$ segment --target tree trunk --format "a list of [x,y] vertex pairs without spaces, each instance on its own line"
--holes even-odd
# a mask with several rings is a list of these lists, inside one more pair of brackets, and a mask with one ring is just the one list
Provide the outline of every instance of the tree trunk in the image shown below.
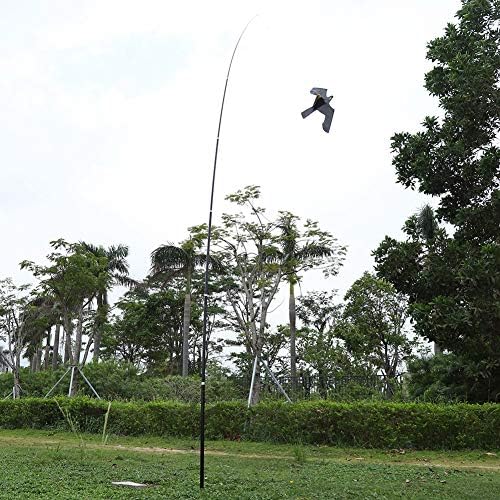
[[49,366],[50,352],[51,329],[50,327],[47,332],[47,335],[45,348],[43,366],[44,370],[48,370]]
[[61,325],[57,324],[55,329],[54,340],[53,350],[52,363],[52,369],[55,370],[57,369],[58,363],[59,344],[60,340],[60,331]]
[[318,391],[320,395],[323,399],[327,399],[328,395],[328,391],[327,374],[326,370],[323,368],[318,368]]
[[434,355],[442,354],[442,350],[438,343],[436,342],[434,342]]
[[41,371],[42,369],[42,361],[43,351],[42,344],[42,340],[41,338],[37,351],[37,371]]
[[260,372],[262,352],[263,340],[263,334],[262,332],[265,327],[265,320],[267,313],[267,308],[264,308],[262,315],[262,319],[264,323],[260,325],[258,337],[255,339],[254,350],[254,360],[257,356],[257,362],[254,383],[251,396],[251,404],[252,406],[256,404],[260,401],[261,383],[261,379]]
[[[83,318],[83,304],[79,309],[77,326],[75,340],[75,348],[73,356],[73,365],[77,366],[79,365],[82,342]],[[75,370],[73,381],[73,384],[71,388],[70,395],[72,397],[76,395],[78,391],[79,386],[78,381],[78,372]]]
[[101,296],[100,293],[97,297],[97,312],[96,310],[97,318],[96,317],[97,322],[96,327],[94,333],[94,341],[93,362],[98,362],[100,358],[100,347],[102,339],[102,335],[104,326],[107,320],[108,300],[106,291]]
[[296,309],[295,305],[294,284],[292,280],[290,280],[289,285],[289,319],[290,341],[290,368],[291,382],[292,392],[295,392],[297,387],[297,380],[296,357]]
[[73,355],[73,364],[78,366],[80,361],[80,355],[82,347],[82,342],[83,320],[83,307],[80,307],[78,315],[78,319],[75,340],[75,347]]
[[69,315],[65,314],[63,319],[64,321],[64,327],[66,340],[65,344],[65,363],[69,362],[71,365],[74,364],[72,348],[72,344],[71,340],[73,331],[73,326],[72,321]]
[[70,360],[70,346],[69,348],[70,342],[70,338],[67,333],[65,333],[64,348],[64,356],[63,361],[64,365],[68,364]]
[[[82,366],[84,366],[86,364],[90,349],[93,344],[95,345],[95,341],[93,336],[89,336],[82,361]],[[99,360],[95,360],[95,358],[93,358],[93,361],[97,362]]]
[[20,383],[19,368],[20,364],[18,364],[17,359],[12,370],[13,374],[13,398],[16,399],[20,398],[20,389],[21,391]]
[[188,271],[186,279],[186,291],[184,304],[183,327],[182,361],[182,376],[184,377],[188,376],[189,360],[189,330],[190,326],[191,306],[191,273],[192,272]]

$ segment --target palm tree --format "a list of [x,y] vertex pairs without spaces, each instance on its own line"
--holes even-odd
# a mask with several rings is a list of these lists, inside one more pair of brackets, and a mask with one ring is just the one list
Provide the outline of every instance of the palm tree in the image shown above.
[[103,247],[102,245],[96,246],[92,244],[81,242],[83,248],[98,258],[106,258],[107,262],[106,268],[109,278],[106,282],[106,286],[96,292],[96,298],[97,307],[94,331],[94,350],[93,361],[98,363],[100,355],[100,348],[104,327],[107,322],[109,309],[108,292],[114,285],[132,286],[137,283],[128,276],[129,271],[127,259],[129,251],[128,246],[120,244],[116,246],[113,245],[107,248]]
[[[205,266],[206,260],[206,255],[199,252],[203,242],[203,238],[200,234],[192,235],[179,246],[170,244],[162,245],[154,250],[151,255],[151,266],[150,279],[153,281],[159,281],[164,285],[176,277],[183,277],[185,281],[185,294],[183,316],[182,360],[182,376],[188,376],[189,358],[189,333],[191,317],[191,304],[192,282],[193,274],[197,268]],[[215,260],[211,258],[211,265],[214,265]]]
[[60,315],[58,309],[57,303],[52,296],[40,293],[29,302],[24,313],[24,327],[26,335],[26,352],[25,356],[30,359],[30,365],[33,372],[42,370],[42,357],[43,341],[46,340],[45,351],[45,363],[43,368],[48,368],[48,362],[52,327],[60,321]]
[[296,320],[295,285],[300,282],[299,272],[319,266],[324,263],[326,258],[334,256],[337,250],[334,244],[335,241],[329,233],[319,231],[316,223],[307,220],[304,234],[301,234],[297,226],[298,217],[288,212],[282,212],[277,226],[281,232],[280,242],[281,246],[281,257],[285,278],[289,286],[289,319],[290,341],[290,372],[292,383],[292,388],[295,389],[297,377],[296,360]]

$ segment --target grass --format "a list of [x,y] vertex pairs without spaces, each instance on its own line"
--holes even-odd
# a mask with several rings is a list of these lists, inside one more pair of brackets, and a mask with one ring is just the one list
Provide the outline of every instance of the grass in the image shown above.
[[[106,445],[102,445],[102,436],[80,434],[81,440],[73,434],[52,431],[0,430],[0,461],[2,465],[0,498],[46,499],[117,498],[134,498],[279,499],[283,498],[306,499],[367,498],[468,498],[495,499],[500,491],[500,457],[493,452],[476,451],[462,452],[418,452],[403,450],[376,450],[336,448],[296,445],[278,445],[220,441],[207,443],[206,466],[206,488],[201,493],[198,487],[198,442],[154,437],[126,438],[110,436]],[[148,488],[139,490],[113,486],[110,481],[128,480],[149,484]]]

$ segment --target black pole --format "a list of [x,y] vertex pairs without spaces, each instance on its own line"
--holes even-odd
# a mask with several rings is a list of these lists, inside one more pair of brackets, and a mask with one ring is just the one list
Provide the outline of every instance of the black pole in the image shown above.
[[228,69],[223,94],[220,112],[216,142],[214,163],[213,168],[208,226],[204,287],[203,316],[202,353],[201,368],[201,387],[200,430],[200,488],[204,488],[205,476],[205,462],[204,457],[205,453],[205,398],[206,376],[207,343],[208,305],[208,289],[209,271],[210,251],[212,220],[214,192],[217,161],[220,133],[226,92],[231,68],[235,54],[241,39],[248,26],[256,16],[254,16],[247,24],[241,33],[234,48]]

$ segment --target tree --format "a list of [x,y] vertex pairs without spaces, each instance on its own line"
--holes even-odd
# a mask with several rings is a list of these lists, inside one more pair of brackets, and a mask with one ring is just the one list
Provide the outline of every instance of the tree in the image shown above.
[[345,303],[343,314],[343,324],[338,335],[344,340],[349,351],[356,357],[361,357],[368,361],[376,372],[381,372],[387,383],[388,394],[392,394],[394,381],[399,374],[403,362],[411,356],[416,343],[408,338],[405,332],[405,325],[407,318],[407,302],[405,297],[396,291],[392,284],[369,273],[365,272],[361,278],[355,281],[344,297]]
[[[40,280],[39,289],[40,293],[51,296],[57,303],[60,309],[66,336],[66,344],[68,351],[68,359],[71,365],[79,365],[82,346],[84,315],[84,310],[91,302],[99,291],[107,287],[111,278],[107,270],[107,259],[103,257],[97,257],[87,250],[80,244],[72,244],[62,239],[50,242],[55,251],[48,255],[49,266],[38,265],[30,261],[21,262],[21,268],[30,270]],[[72,337],[74,330],[74,321],[76,321],[76,330],[74,346],[72,350]],[[76,383],[73,387],[73,394],[77,391]]]
[[258,403],[260,394],[260,366],[266,334],[268,327],[267,319],[269,308],[278,290],[283,277],[283,267],[279,259],[280,251],[280,235],[276,229],[276,222],[269,222],[266,217],[264,208],[256,206],[256,201],[260,195],[259,186],[248,186],[226,197],[227,200],[247,209],[247,213],[223,214],[221,227],[214,229],[214,246],[217,250],[218,259],[222,264],[224,271],[223,285],[231,313],[232,323],[242,338],[248,357],[256,359],[258,367],[251,397],[252,404]]
[[488,388],[473,376],[475,371],[469,372],[473,366],[461,357],[453,353],[440,353],[432,356],[423,356],[410,361],[408,365],[408,391],[411,398],[427,401],[442,402],[454,402],[458,401],[481,402],[490,399],[496,400],[500,399],[500,393],[495,393],[492,399],[487,391],[493,391],[493,387]]
[[311,369],[318,375],[318,387],[321,394],[326,397],[329,378],[336,375],[345,374],[345,369],[353,365],[338,338],[336,328],[341,318],[341,305],[335,303],[335,291],[330,292],[322,291],[313,291],[301,296],[298,300],[297,314],[303,326],[298,330],[298,348],[300,364],[305,371]]
[[[267,325],[262,342],[261,360],[265,360],[268,366],[276,377],[287,376],[289,372],[288,356],[284,355],[283,352],[289,342],[289,330],[287,325],[278,325],[275,329]],[[255,360],[251,350],[246,348],[248,343],[243,335],[241,335],[235,340],[230,339],[226,340],[226,346],[244,347],[245,350],[231,352],[230,357],[236,368],[235,374],[238,379],[244,381],[244,390],[248,391],[251,381],[251,377]],[[274,382],[271,379],[270,384],[273,389],[277,389]]]
[[28,332],[26,326],[26,320],[31,311],[29,306],[31,298],[30,293],[30,288],[28,285],[16,286],[10,278],[0,280],[0,340],[7,342],[7,348],[4,354],[3,358],[7,363],[13,374],[13,390],[12,394],[15,399],[19,398],[21,389],[20,380],[21,355],[26,345],[28,338]]
[[278,221],[277,226],[281,233],[280,243],[281,247],[281,254],[278,258],[282,261],[285,278],[289,286],[289,321],[290,343],[290,373],[292,381],[292,388],[295,388],[297,376],[296,361],[296,321],[295,286],[300,280],[300,274],[314,268],[321,268],[326,276],[332,276],[336,275],[341,264],[346,251],[345,247],[337,245],[336,240],[330,233],[320,230],[317,222],[307,219],[302,230],[298,227],[300,218],[288,212],[281,212]]
[[[103,341],[104,351],[107,358],[124,360],[150,372],[158,372],[164,374],[178,374],[182,359],[182,339],[184,292],[179,280],[173,280],[168,290],[153,288],[139,288],[129,291],[115,305],[120,314],[113,316],[113,320],[106,330]],[[194,320],[199,324],[199,311]]]
[[[49,295],[34,291],[28,305],[30,313],[26,316],[24,328],[27,332],[27,342],[25,348],[25,357],[31,360],[31,371],[40,371],[42,368],[42,357],[43,341],[46,340],[45,349],[45,356],[43,368],[47,370],[49,366],[51,333],[52,327],[60,322],[60,313],[57,302]],[[57,350],[54,344],[53,355],[57,357]]]
[[98,362],[100,355],[100,349],[103,331],[107,322],[109,309],[108,293],[111,287],[116,285],[129,286],[134,285],[135,281],[129,278],[129,274],[127,258],[129,250],[127,246],[120,244],[116,246],[113,245],[107,248],[101,246],[96,246],[82,241],[81,244],[85,249],[96,257],[106,259],[107,265],[106,271],[109,275],[109,279],[104,282],[106,287],[98,291],[96,295],[97,308],[96,311],[95,326],[93,334],[94,351],[93,358],[93,362]]
[[[497,143],[500,114],[500,89],[498,85],[500,70],[500,31],[498,27],[500,16],[500,3],[496,0],[462,0],[463,8],[457,12],[458,24],[448,24],[444,36],[436,38],[428,44],[427,58],[434,63],[434,67],[425,76],[425,86],[430,94],[437,97],[444,112],[442,118],[426,117],[423,123],[424,130],[413,134],[407,132],[395,134],[392,140],[392,149],[396,154],[393,161],[400,183],[427,194],[440,197],[438,216],[463,230],[479,216],[498,214],[500,201],[498,197],[500,153]],[[498,232],[498,218],[492,217],[481,224],[481,229],[469,227],[474,233],[485,235]]]
[[191,231],[190,237],[178,246],[170,244],[161,246],[155,249],[151,255],[151,268],[150,279],[155,282],[160,282],[165,285],[172,279],[181,276],[185,279],[184,312],[182,340],[182,376],[187,376],[189,367],[189,333],[191,317],[191,304],[192,284],[193,274],[196,268],[205,266],[206,256],[201,250],[205,236],[203,232],[199,231],[195,230]]
[[48,297],[36,294],[29,285],[16,286],[11,279],[0,280],[0,340],[7,342],[7,348],[3,357],[12,371],[14,380],[13,391],[13,397],[17,399],[20,395],[20,378],[21,360],[23,353],[32,360],[32,370],[37,372],[41,367],[41,342],[58,316],[54,313],[53,304]]
[[425,86],[430,93],[438,98],[443,112],[441,117],[425,117],[422,131],[412,134],[407,132],[395,134],[392,139],[393,159],[399,182],[406,186],[437,198],[436,219],[451,226],[451,237],[442,230],[429,240],[423,233],[415,217],[409,219],[405,225],[406,241],[400,242],[387,237],[374,252],[378,274],[392,282],[399,291],[409,295],[410,311],[417,333],[459,356],[471,369],[475,367],[474,379],[493,389],[486,391],[491,399],[500,385],[500,343],[497,338],[500,327],[500,203],[500,151],[498,144],[500,117],[500,29],[500,2],[496,0],[464,0],[455,24],[448,24],[444,35],[428,43],[428,57],[435,65],[426,75]]

